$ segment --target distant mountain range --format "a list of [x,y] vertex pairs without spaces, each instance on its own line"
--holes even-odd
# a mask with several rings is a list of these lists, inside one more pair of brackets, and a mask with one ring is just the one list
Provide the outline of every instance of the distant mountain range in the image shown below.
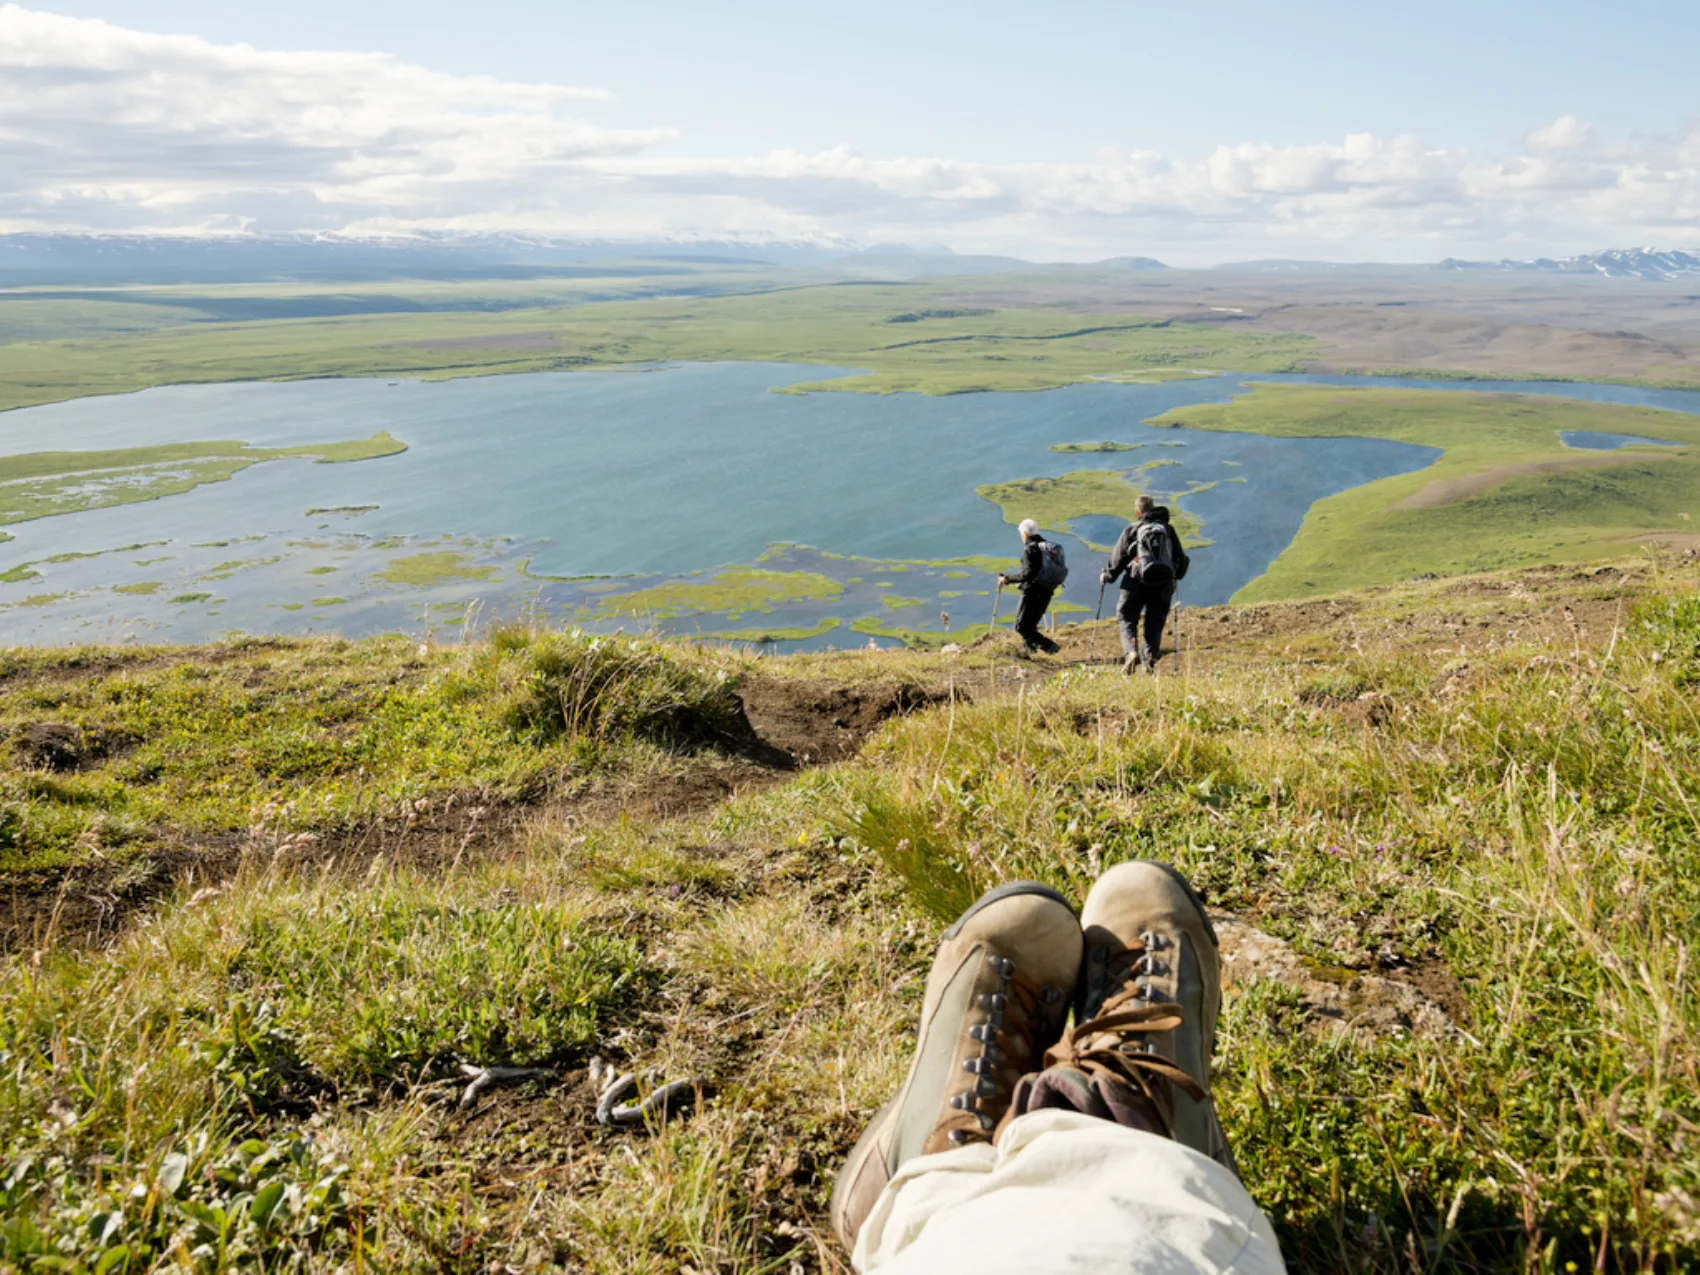
[[[802,268],[859,280],[990,274],[1038,268],[1033,262],[1007,256],[958,254],[941,245],[876,244],[868,247],[844,241],[675,237],[631,240],[557,237],[514,233],[429,233],[385,238],[357,238],[332,234],[175,236],[162,235],[0,234],[0,286],[56,284],[91,286],[236,281],[270,277],[320,279],[523,277],[688,272],[694,266]],[[1385,274],[1415,271],[1546,273],[1663,280],[1700,276],[1700,253],[1633,248],[1609,250],[1561,259],[1478,261],[1450,258],[1429,266],[1287,260],[1239,261],[1216,268],[1228,272],[1277,273]],[[1058,268],[1091,271],[1160,271],[1169,268],[1151,256],[1125,256]]]
[[680,238],[631,240],[582,239],[503,233],[443,233],[385,238],[356,238],[332,235],[226,236],[23,234],[0,235],[0,286],[57,283],[91,285],[217,281],[270,276],[340,279],[383,278],[406,274],[424,277],[486,277],[628,272],[626,267],[610,268],[611,262],[802,268],[863,277],[899,278],[994,273],[1027,267],[1029,263],[1011,257],[958,255],[945,247],[793,240]]
[[1700,275],[1700,255],[1680,250],[1660,251],[1643,248],[1609,250],[1562,259],[1540,258],[1526,261],[1502,260],[1495,262],[1473,261],[1448,258],[1440,263],[1440,268],[1458,271],[1509,271],[1566,274],[1599,274],[1615,278],[1637,278],[1660,281]]

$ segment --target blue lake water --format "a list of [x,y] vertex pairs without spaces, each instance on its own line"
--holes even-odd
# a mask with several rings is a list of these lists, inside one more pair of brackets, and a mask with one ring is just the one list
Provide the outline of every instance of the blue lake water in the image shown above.
[[[125,637],[194,641],[228,631],[413,631],[447,624],[477,599],[506,612],[526,605],[602,628],[616,624],[596,610],[608,593],[756,560],[777,543],[814,546],[832,556],[794,548],[767,565],[821,571],[844,584],[843,596],[750,616],[678,616],[659,624],[665,631],[716,631],[874,615],[909,629],[982,621],[989,576],[909,564],[980,555],[1013,558],[1019,542],[997,508],[974,494],[980,484],[1095,468],[1132,472],[1159,460],[1142,481],[1205,524],[1183,597],[1194,606],[1221,602],[1268,567],[1318,498],[1431,462],[1432,449],[1370,439],[1287,439],[1154,428],[1140,423],[1178,406],[1229,399],[1253,381],[1511,390],[1700,411],[1700,394],[1609,386],[1455,382],[1315,376],[1220,376],[1158,385],[1086,384],[1047,392],[947,396],[768,393],[770,389],[834,374],[835,369],[782,364],[685,364],[656,369],[485,377],[443,382],[341,380],[172,387],[0,414],[0,447],[6,454],[232,438],[263,446],[359,438],[386,429],[411,445],[407,454],[359,464],[268,463],[178,497],[14,525],[0,552],[0,572],[29,562],[36,577],[0,586],[0,642]],[[390,560],[425,551],[454,551],[495,573],[416,590],[377,579]],[[1074,571],[1064,599],[1088,607],[1097,600],[1096,565],[1121,525],[1110,519],[1083,519],[1066,545]],[[1106,440],[1137,445],[1117,453],[1056,454],[1052,444]],[[308,515],[309,508],[378,507],[357,516]],[[844,630],[814,644],[865,642]],[[615,583],[542,577],[621,576]],[[65,553],[101,555],[47,564]],[[151,584],[153,594],[111,592]]]
[[1654,439],[1632,435],[1586,431],[1561,431],[1561,437],[1565,445],[1572,448],[1588,450],[1614,450],[1633,445],[1681,446],[1681,444],[1667,440]]

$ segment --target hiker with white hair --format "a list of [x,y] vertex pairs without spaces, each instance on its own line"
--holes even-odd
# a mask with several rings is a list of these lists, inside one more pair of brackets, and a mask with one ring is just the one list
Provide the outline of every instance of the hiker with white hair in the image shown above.
[[1039,650],[1053,654],[1059,650],[1059,646],[1041,633],[1040,624],[1056,592],[1067,579],[1067,568],[1061,546],[1043,538],[1035,521],[1029,517],[1020,522],[1018,529],[1022,537],[1024,548],[1022,565],[1017,572],[999,575],[999,586],[1017,585],[1022,593],[1014,627],[1029,651]]

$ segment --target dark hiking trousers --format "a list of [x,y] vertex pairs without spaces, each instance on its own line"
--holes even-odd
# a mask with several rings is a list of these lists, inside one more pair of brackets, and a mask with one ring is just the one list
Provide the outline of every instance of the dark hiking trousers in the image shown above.
[[1053,653],[1060,648],[1040,632],[1040,625],[1055,593],[1055,587],[1030,584],[1022,591],[1015,622],[1015,629],[1030,650],[1036,648]]
[[1140,651],[1139,624],[1142,611],[1144,618],[1144,650],[1141,655],[1148,662],[1154,664],[1160,655],[1163,629],[1169,615],[1177,584],[1172,580],[1148,583],[1130,578],[1123,583],[1117,614],[1122,646],[1125,655]]

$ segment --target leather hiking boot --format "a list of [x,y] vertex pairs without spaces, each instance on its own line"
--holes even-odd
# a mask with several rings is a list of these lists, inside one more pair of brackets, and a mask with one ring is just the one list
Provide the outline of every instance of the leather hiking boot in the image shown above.
[[[1175,869],[1150,861],[1133,861],[1112,867],[1093,885],[1080,915],[1085,947],[1073,1032],[1047,1055],[1050,1065],[1081,1071],[1109,1107],[1135,1105],[1139,1119],[1118,1121],[1162,1133],[1238,1172],[1210,1096],[1210,1069],[1220,1002],[1220,961],[1215,933],[1194,890]],[[1019,1105],[1064,1105],[1073,1090],[1060,1082],[1037,1094],[1022,1093]]]
[[1080,972],[1082,935],[1075,910],[1059,892],[1037,883],[1015,881],[988,892],[946,930],[928,978],[913,1064],[899,1093],[878,1112],[837,1177],[831,1207],[832,1224],[847,1250],[853,1251],[858,1231],[879,1195],[901,1164],[915,1157],[990,1139],[1020,1077],[1041,1065],[1039,1060],[1061,1034]]

